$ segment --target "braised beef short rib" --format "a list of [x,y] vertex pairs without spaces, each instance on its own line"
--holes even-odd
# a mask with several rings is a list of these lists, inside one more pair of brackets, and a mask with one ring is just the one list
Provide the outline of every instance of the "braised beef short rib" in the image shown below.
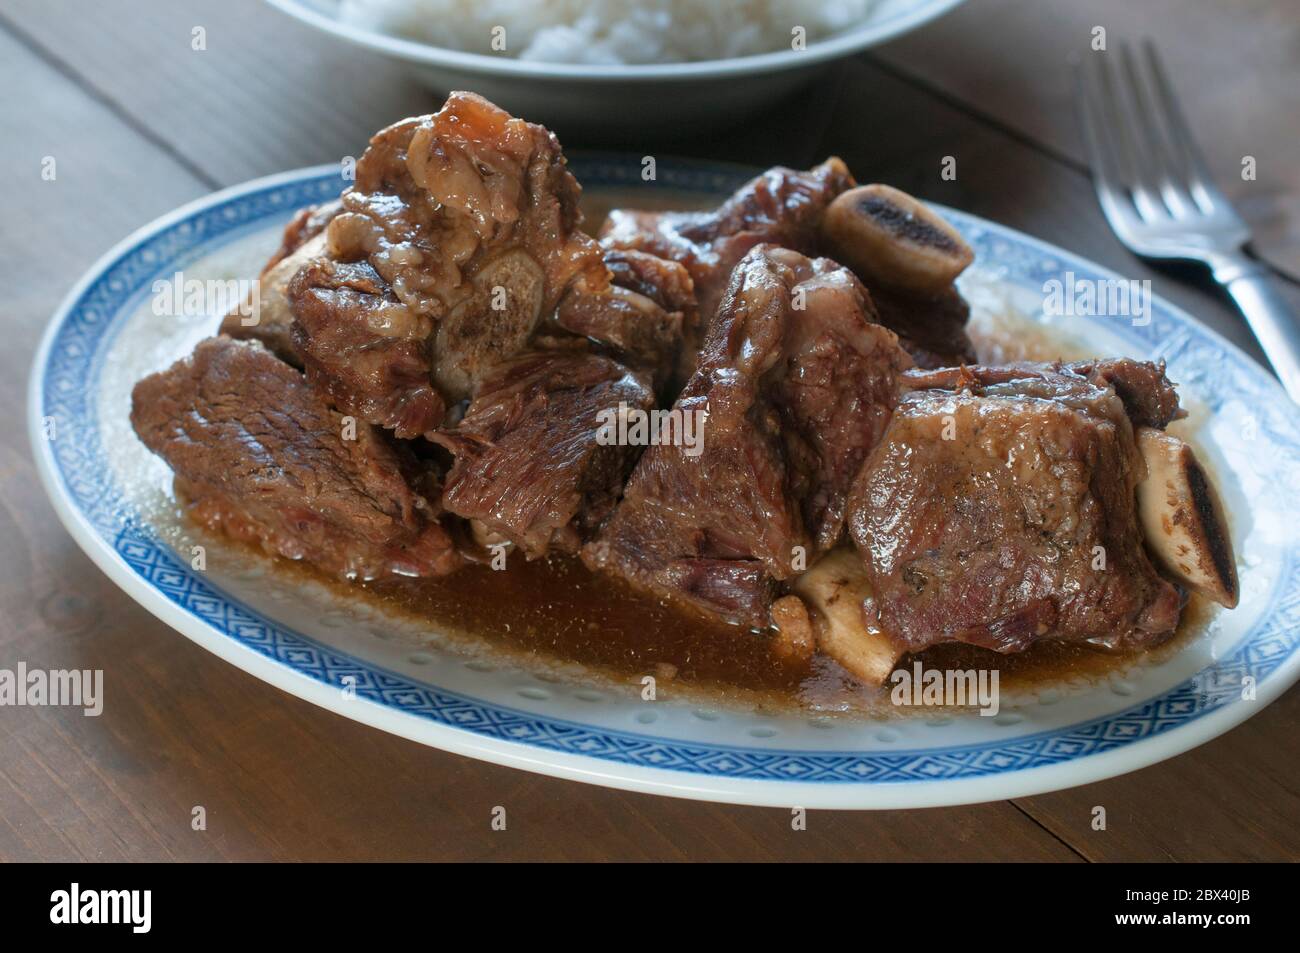
[[[699,326],[684,328],[690,359],[716,309],[735,266],[748,251],[760,243],[771,243],[812,256],[828,254],[826,236],[821,228],[824,214],[833,201],[856,185],[844,162],[834,157],[805,172],[777,166],[748,182],[716,210],[699,212],[668,212],[614,209],[601,232],[602,245],[612,248],[640,250],[684,264],[694,281],[699,308]],[[877,275],[858,270],[877,307],[876,320],[895,332],[918,366],[933,368],[975,362],[975,353],[966,329],[970,307],[954,287],[921,292],[879,280]],[[691,368],[689,359],[684,365],[687,376]]]
[[582,552],[590,566],[620,574],[633,584],[748,626],[765,628],[776,582],[792,577],[841,537],[848,486],[887,423],[899,372],[909,364],[893,333],[873,322],[869,297],[853,275],[828,260],[813,260],[787,249],[758,245],[737,265],[701,352],[698,368],[672,409],[705,422],[695,450],[681,442],[647,448],[628,482],[624,497],[604,530]]
[[287,291],[294,318],[292,344],[310,379],[340,409],[406,437],[433,436],[499,363],[531,349],[536,336],[581,336],[628,362],[666,375],[680,348],[683,321],[694,320],[694,297],[689,277],[674,263],[624,255],[612,257],[580,229],[579,186],[565,163],[558,141],[546,129],[513,117],[475,94],[452,93],[437,114],[405,120],[376,134],[357,164],[355,184],[341,195],[341,209],[327,222],[321,256],[299,268]]
[[640,448],[601,438],[603,422],[623,413],[648,411],[655,403],[649,379],[604,356],[571,350],[529,352],[501,363],[483,383],[460,423],[436,435],[436,441],[451,451],[456,459],[447,479],[442,500],[446,510],[480,524],[491,536],[517,545],[530,557],[542,556],[551,548],[572,553],[611,512]]
[[[295,316],[294,344],[305,359],[308,376],[343,410],[404,436],[435,431],[450,406],[470,396],[477,381],[493,364],[524,349],[542,319],[571,285],[581,282],[600,292],[609,282],[598,245],[580,231],[579,187],[566,166],[556,138],[541,127],[516,119],[474,94],[455,93],[437,114],[405,120],[377,133],[357,163],[355,183],[341,197],[342,209],[326,226],[326,259],[297,273],[288,293]],[[339,288],[340,263],[358,266],[365,273],[356,295]],[[367,366],[359,373],[354,362],[364,353]],[[355,285],[353,274],[343,273],[344,285]],[[379,365],[390,358],[396,366],[391,372]]]
[[201,341],[191,356],[137,383],[132,394],[131,422],[143,443],[167,462],[194,519],[285,558],[305,561],[343,579],[364,580],[388,575],[431,576],[452,572],[462,561],[436,516],[437,476],[376,428],[358,421],[352,426],[323,403],[301,374],[255,342],[239,342],[223,336]]
[[867,566],[881,628],[908,652],[951,640],[1016,653],[1044,638],[1082,642],[1105,649],[1155,645],[1174,633],[1181,607],[1179,591],[1157,574],[1144,550],[1136,513],[1135,490],[1145,471],[1134,438],[1134,424],[1163,426],[1178,413],[1176,397],[1160,366],[1127,360],[1065,365],[1022,365],[907,373],[903,382],[914,389],[902,398],[885,433],[856,481],[849,507],[850,532]]
[[322,256],[304,264],[288,285],[295,317],[290,337],[311,381],[330,404],[355,417],[392,430],[398,438],[410,438],[434,431],[446,416],[446,401],[431,380],[427,337],[432,333],[432,320],[413,315],[394,295],[390,286],[367,261],[339,262]]
[[601,232],[601,243],[611,248],[638,250],[683,264],[693,278],[703,324],[694,336],[688,327],[688,341],[697,343],[718,306],[735,266],[756,244],[769,243],[810,254],[816,250],[818,221],[829,202],[855,183],[843,161],[834,156],[807,172],[777,166],[749,181],[716,210],[697,212],[666,212],[614,209]]
[[698,325],[698,311],[691,276],[681,264],[639,251],[611,248],[604,251],[604,261],[612,280],[606,290],[594,293],[583,287],[575,288],[561,300],[553,319],[561,330],[590,339],[598,348],[630,366],[650,372],[660,392],[672,396],[681,388],[694,362],[694,350],[684,346],[684,335]]

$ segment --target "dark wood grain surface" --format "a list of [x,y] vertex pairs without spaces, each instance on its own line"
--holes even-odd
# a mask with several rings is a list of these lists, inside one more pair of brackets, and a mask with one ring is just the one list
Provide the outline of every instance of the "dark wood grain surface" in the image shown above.
[[[185,201],[255,176],[358,154],[370,132],[392,120],[436,107],[436,99],[394,65],[314,33],[255,0],[220,2],[5,0],[0,6],[0,152],[8,209],[0,243],[5,341],[0,354],[0,508],[0,667],[101,668],[111,703],[98,719],[62,708],[0,708],[0,860],[737,859],[1239,860],[1300,858],[1300,691],[1294,690],[1239,728],[1188,754],[1111,781],[1044,796],[958,808],[874,813],[813,812],[806,831],[791,831],[789,812],[681,801],[583,786],[467,760],[380,733],[281,693],[205,652],[152,618],[99,573],[59,526],[35,477],[22,421],[30,354],[55,304],[96,257],[132,230]],[[1260,233],[1260,253],[1284,272],[1299,275],[1300,163],[1296,148],[1300,19],[1292,1],[973,0],[914,36],[850,61],[808,95],[708,140],[634,143],[637,149],[796,166],[838,152],[859,175],[1004,222],[1140,278],[1257,356],[1260,351],[1222,297],[1190,270],[1148,270],[1124,251],[1099,215],[1076,134],[1066,61],[1098,23],[1117,36],[1154,36],[1165,53],[1220,177]],[[1235,175],[1241,155],[1256,155],[1261,177],[1251,184]],[[951,154],[959,163],[956,182],[941,181],[938,163]],[[507,831],[491,830],[491,811],[500,804],[510,812]],[[1108,809],[1107,831],[1089,827],[1096,805]],[[207,30],[207,50],[191,50],[190,30]],[[191,810],[202,805],[208,830],[191,830]],[[40,178],[46,155],[57,159],[57,180]],[[1300,286],[1284,280],[1283,294],[1300,307]]]

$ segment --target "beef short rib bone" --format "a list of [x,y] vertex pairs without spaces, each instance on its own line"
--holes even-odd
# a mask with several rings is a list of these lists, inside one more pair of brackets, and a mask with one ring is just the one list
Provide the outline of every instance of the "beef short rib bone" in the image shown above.
[[386,575],[431,576],[449,573],[461,563],[426,494],[437,490],[412,456],[377,429],[357,421],[353,426],[325,406],[300,373],[257,344],[218,337],[202,341],[191,356],[139,382],[133,390],[131,421],[142,442],[172,467],[179,490],[197,521],[280,556],[312,563],[330,574],[351,580],[366,580]]
[[935,293],[948,289],[973,260],[973,252],[955,228],[921,201],[891,186],[872,184],[854,188],[839,195],[827,209],[820,226],[827,251],[853,270],[871,287],[878,284],[918,293]]
[[810,610],[818,649],[867,685],[880,685],[886,680],[903,654],[902,650],[874,624],[875,612],[871,589],[862,560],[851,547],[837,547],[794,581],[793,590],[797,597],[802,598]]
[[871,184],[851,189],[834,198],[820,222],[819,233],[824,253],[853,269],[871,291],[882,322],[900,335],[907,350],[921,367],[940,367],[975,362],[975,352],[966,330],[970,309],[953,283],[973,260],[973,252],[955,228],[924,203],[904,192],[885,185]]
[[1138,486],[1139,511],[1148,548],[1165,571],[1181,584],[1229,608],[1237,606],[1239,595],[1235,562],[1224,512],[1214,487],[1191,447],[1175,436],[1151,427],[1138,427],[1137,442],[1147,468],[1147,476]]

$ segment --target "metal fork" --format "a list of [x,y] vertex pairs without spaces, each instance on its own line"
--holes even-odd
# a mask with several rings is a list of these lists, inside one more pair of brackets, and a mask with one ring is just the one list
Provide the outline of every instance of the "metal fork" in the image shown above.
[[1212,180],[1151,41],[1145,41],[1141,58],[1125,43],[1118,50],[1118,66],[1112,64],[1113,55],[1104,51],[1086,53],[1078,78],[1084,138],[1101,207],[1114,232],[1133,253],[1146,258],[1191,260],[1203,262],[1236,303],[1292,400],[1300,405],[1300,324],[1269,280],[1267,268],[1243,251],[1251,236],[1247,226]]

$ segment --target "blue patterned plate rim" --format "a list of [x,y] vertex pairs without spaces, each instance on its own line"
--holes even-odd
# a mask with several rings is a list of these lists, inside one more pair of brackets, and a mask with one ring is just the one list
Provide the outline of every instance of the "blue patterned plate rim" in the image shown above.
[[[1296,545],[1288,548],[1265,614],[1216,668],[1231,662],[1258,679],[1258,703],[1240,704],[1238,682],[1207,689],[1193,678],[1153,700],[1100,718],[999,742],[881,751],[789,750],[703,743],[590,726],[445,691],[315,642],[248,608],[195,575],[126,507],[103,462],[95,414],[89,407],[97,355],[129,316],[122,306],[181,255],[212,250],[302,205],[335,196],[342,183],[336,165],[287,172],[240,185],[189,203],[129,236],[92,267],[58,308],[37,351],[29,387],[29,429],[40,474],[58,514],[75,539],[109,577],[159,618],[223,658],[296,695],[376,727],[451,751],[559,776],[656,793],[746,803],[837,808],[931,806],[1022,796],[1113,776],[1185,751],[1233,727],[1282,693],[1300,674],[1300,581]],[[1154,300],[1157,321],[1125,332],[1153,345],[1170,324],[1233,363],[1238,386],[1251,389],[1264,407],[1291,407],[1279,385],[1235,346],[1162,299]],[[978,247],[996,239],[1002,252],[1030,252],[1043,276],[1066,270],[1115,279],[1114,273],[1037,239],[964,213],[939,207]],[[724,193],[755,172],[752,168],[666,158],[659,163],[660,184],[685,191]],[[598,187],[641,185],[639,158],[591,153],[570,158],[580,180]],[[46,441],[41,433],[46,415],[78,421],[78,441]],[[1265,430],[1300,461],[1300,439],[1284,418]],[[337,702],[340,673],[359,676],[355,694],[363,704],[341,708]],[[189,583],[180,595],[166,592],[150,577],[162,571]]]

